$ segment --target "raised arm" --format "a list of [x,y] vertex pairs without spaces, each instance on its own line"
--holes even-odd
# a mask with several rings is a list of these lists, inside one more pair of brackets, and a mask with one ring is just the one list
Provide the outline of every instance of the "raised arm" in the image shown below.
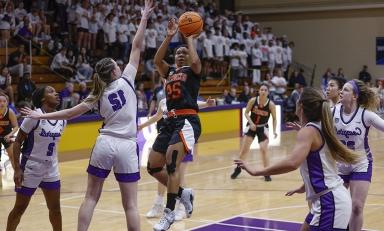
[[136,33],[133,40],[132,45],[132,50],[131,50],[129,63],[137,69],[139,65],[140,61],[140,56],[141,48],[144,38],[145,30],[147,26],[147,22],[154,8],[154,4],[153,0],[145,0],[145,6],[143,10],[142,11],[142,15],[141,20]]
[[154,63],[161,76],[163,76],[164,77],[167,73],[169,69],[169,64],[163,60],[165,56],[170,43],[174,35],[177,33],[178,29],[178,25],[176,21],[177,20],[173,18],[172,17],[168,23],[167,31],[167,35],[157,51],[154,57]]
[[186,37],[186,38],[189,54],[191,61],[191,67],[192,71],[196,74],[200,74],[201,72],[201,62],[196,50],[194,46],[193,39],[194,36],[192,35],[188,37]]
[[364,122],[366,126],[372,126],[381,131],[382,132],[384,132],[384,121],[380,116],[373,112],[368,110],[365,110],[364,115]]
[[82,102],[74,107],[67,109],[50,113],[44,113],[37,111],[35,111],[29,108],[25,107],[21,109],[21,113],[25,115],[26,117],[34,119],[41,119],[62,120],[69,120],[73,118],[75,118],[81,115],[90,110],[89,106],[86,103]]

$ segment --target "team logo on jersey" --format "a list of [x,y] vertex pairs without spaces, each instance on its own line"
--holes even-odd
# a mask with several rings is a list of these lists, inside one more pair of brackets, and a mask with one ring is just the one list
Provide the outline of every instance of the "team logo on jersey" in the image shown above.
[[344,130],[345,129],[337,130],[336,134],[337,132],[337,135],[346,136],[344,137],[349,138],[351,136],[357,136],[362,134],[362,132],[360,128],[358,127],[356,127],[354,131]]
[[39,135],[43,137],[52,137],[54,141],[57,137],[61,137],[61,133],[59,132],[54,132],[46,131],[43,129],[42,129]]
[[339,122],[339,118],[335,118],[335,123],[338,123]]

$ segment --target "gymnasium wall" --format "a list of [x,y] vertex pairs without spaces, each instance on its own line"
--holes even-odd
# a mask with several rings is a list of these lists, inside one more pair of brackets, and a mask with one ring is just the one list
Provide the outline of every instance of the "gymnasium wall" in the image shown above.
[[327,67],[331,67],[335,73],[338,67],[343,67],[347,78],[352,78],[357,77],[359,72],[364,64],[368,65],[369,71],[373,78],[384,78],[384,67],[376,64],[376,37],[384,36],[384,17],[357,17],[355,18],[330,18],[306,19],[279,21],[266,21],[262,22],[263,25],[272,27],[274,32],[279,35],[286,34],[290,40],[295,41],[294,56],[294,60],[311,67],[317,63],[315,86],[319,86],[321,77]]

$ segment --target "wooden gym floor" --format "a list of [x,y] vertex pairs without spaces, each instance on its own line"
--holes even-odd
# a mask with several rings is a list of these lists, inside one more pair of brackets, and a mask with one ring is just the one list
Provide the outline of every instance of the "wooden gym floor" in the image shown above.
[[[252,177],[243,173],[235,180],[230,180],[230,175],[234,167],[232,161],[240,146],[240,138],[226,139],[199,143],[197,157],[187,170],[187,185],[194,188],[196,197],[193,217],[173,224],[172,230],[298,230],[299,224],[303,222],[308,210],[303,194],[290,197],[284,196],[285,192],[302,184],[299,171],[272,177],[272,182],[265,182],[259,177]],[[60,163],[62,187],[61,192],[61,200],[64,230],[76,230],[78,210],[85,193],[87,178],[85,170],[88,164],[88,159],[77,159],[79,160],[65,161]],[[382,143],[384,139],[384,134],[380,134],[373,128],[370,133],[370,143],[374,157],[373,179],[364,211],[365,229],[376,230],[384,230],[384,154]],[[89,230],[96,231],[115,230],[126,230],[125,217],[122,209],[119,188],[111,173],[104,185],[104,189],[100,200],[96,208]],[[22,218],[18,230],[39,231],[51,229],[48,217],[48,213],[41,190],[37,189],[27,210]],[[153,225],[158,219],[145,219],[145,214],[152,205],[156,191],[156,183],[142,167],[142,178],[139,182],[138,199],[142,230],[152,230]],[[12,184],[12,174],[3,170],[3,185],[0,189],[0,230],[5,230],[6,220],[9,212],[14,204],[15,196]],[[281,146],[270,148],[270,158],[272,163],[286,156],[292,148],[295,140],[295,131],[282,132]],[[260,167],[260,158],[256,149],[250,152],[248,160]]]

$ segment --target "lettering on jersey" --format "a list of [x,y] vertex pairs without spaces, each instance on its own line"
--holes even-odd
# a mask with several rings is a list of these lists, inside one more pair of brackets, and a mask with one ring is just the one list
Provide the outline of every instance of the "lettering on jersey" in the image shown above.
[[257,106],[253,108],[252,112],[256,114],[257,115],[263,116],[267,116],[269,115],[268,111],[260,110]]
[[179,73],[173,74],[171,75],[172,72],[171,72],[168,79],[169,82],[176,81],[181,81],[185,82],[187,79],[187,74],[185,73]]
[[42,129],[39,135],[43,137],[52,137],[54,141],[56,139],[54,138],[61,137],[61,133],[59,132],[53,132],[47,131],[49,132],[45,131],[42,127]]
[[346,136],[344,137],[349,138],[351,136],[358,136],[362,134],[362,132],[360,128],[358,127],[356,127],[354,131],[344,130],[345,129],[337,130],[337,135]]

